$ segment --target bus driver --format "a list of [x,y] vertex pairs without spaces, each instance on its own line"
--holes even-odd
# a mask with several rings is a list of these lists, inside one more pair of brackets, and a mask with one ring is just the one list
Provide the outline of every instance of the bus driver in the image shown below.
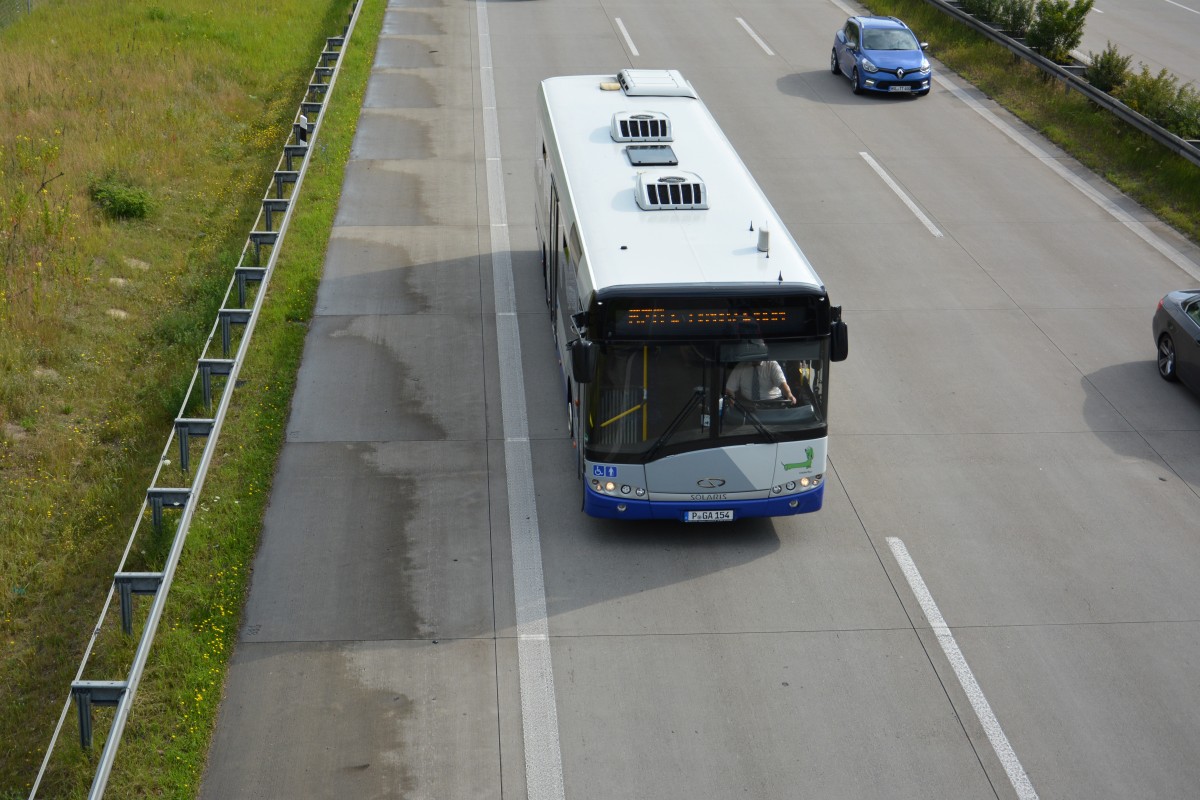
[[731,372],[726,382],[725,391],[730,398],[753,402],[770,401],[786,398],[789,405],[796,405],[797,401],[786,381],[782,367],[776,360],[748,361],[739,363]]

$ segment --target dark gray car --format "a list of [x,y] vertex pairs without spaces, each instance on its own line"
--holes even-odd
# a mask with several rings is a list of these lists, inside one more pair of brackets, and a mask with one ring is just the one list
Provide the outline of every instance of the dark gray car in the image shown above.
[[1153,329],[1157,350],[1157,362],[1159,374],[1166,380],[1181,382],[1200,395],[1200,289],[1171,292],[1160,301],[1153,321]]

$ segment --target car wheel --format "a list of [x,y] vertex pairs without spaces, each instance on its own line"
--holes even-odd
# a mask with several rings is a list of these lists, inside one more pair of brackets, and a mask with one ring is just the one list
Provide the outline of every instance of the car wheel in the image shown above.
[[856,66],[852,72],[851,78],[852,84],[852,89],[854,94],[861,94],[863,91],[860,84],[858,68]]
[[837,76],[840,72],[837,56],[836,48],[831,51],[831,58],[830,65],[831,73]]
[[1159,338],[1157,361],[1158,372],[1163,379],[1174,382],[1178,380],[1176,368],[1176,350],[1171,336],[1165,333]]

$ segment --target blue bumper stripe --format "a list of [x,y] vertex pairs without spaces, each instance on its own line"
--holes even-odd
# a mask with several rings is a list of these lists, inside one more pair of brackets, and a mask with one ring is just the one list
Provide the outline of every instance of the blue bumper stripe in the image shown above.
[[[735,519],[754,517],[773,517],[815,512],[821,508],[823,501],[824,483],[812,491],[798,495],[790,495],[764,499],[701,503],[689,502],[632,500],[625,498],[617,498],[597,493],[589,486],[585,486],[584,511],[591,517],[637,520],[659,519],[683,521],[687,511],[710,509],[733,509]],[[790,504],[792,500],[798,501],[794,508]],[[618,506],[624,506],[624,511],[618,510]]]

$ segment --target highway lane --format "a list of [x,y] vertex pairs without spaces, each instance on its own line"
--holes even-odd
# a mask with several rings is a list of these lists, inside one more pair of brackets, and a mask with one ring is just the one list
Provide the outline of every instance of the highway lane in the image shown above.
[[1100,53],[1111,40],[1123,55],[1132,56],[1131,67],[1137,72],[1144,63],[1154,75],[1164,68],[1179,78],[1180,83],[1189,83],[1200,88],[1200,3],[1186,0],[1122,0],[1119,2],[1098,2],[1088,17],[1080,50],[1084,54],[1091,52]]
[[[248,605],[202,796],[524,797],[543,796],[544,763],[526,760],[525,741],[547,731],[545,709],[522,709],[513,593],[529,566],[513,553],[505,438],[491,241],[497,221],[509,235],[555,694],[555,735],[566,797],[1027,797],[972,701],[893,548],[903,541],[1033,790],[1043,797],[1186,796],[1200,779],[1190,753],[1200,715],[1196,699],[1199,548],[1192,523],[1200,509],[1200,403],[1154,376],[1148,319],[1159,295],[1191,280],[1182,270],[939,83],[928,99],[859,98],[827,70],[829,44],[845,13],[830,2],[605,4],[569,2],[439,6],[412,0],[391,3],[329,252]],[[677,67],[694,82],[851,321],[851,359],[834,370],[832,474],[825,509],[813,516],[723,526],[619,525],[581,517],[531,227],[534,85],[549,74],[612,72],[621,66]],[[1145,215],[1036,138],[1048,157],[1140,219]],[[866,152],[944,235],[935,237],[871,166]],[[499,125],[490,141],[483,82],[493,88]],[[1198,253],[1150,220],[1142,220],[1196,262]],[[503,220],[488,195],[503,180]],[[495,144],[503,159],[489,177],[485,159]],[[480,70],[480,33],[493,68]]]

